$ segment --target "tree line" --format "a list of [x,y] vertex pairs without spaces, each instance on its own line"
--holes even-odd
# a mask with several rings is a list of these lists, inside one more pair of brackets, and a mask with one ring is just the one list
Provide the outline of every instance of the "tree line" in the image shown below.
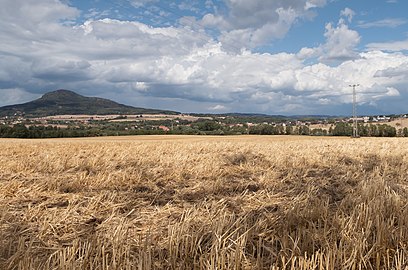
[[[175,127],[169,131],[166,131],[149,126],[147,126],[142,129],[125,129],[119,126],[102,127],[89,126],[61,128],[59,127],[34,125],[28,126],[21,124],[0,126],[0,137],[7,138],[52,138],[75,137],[115,136],[132,135],[160,135],[164,134],[207,135],[239,135],[243,134],[266,135],[301,135],[324,136],[352,136],[352,125],[349,123],[337,123],[328,129],[317,128],[311,129],[308,125],[296,126],[291,126],[262,124],[250,126],[245,124],[238,126],[234,126],[222,125],[215,121],[206,120],[192,123],[188,125],[180,125]],[[370,125],[359,124],[358,128],[360,136],[367,137],[408,137],[408,130],[406,127],[401,130],[386,124]]]

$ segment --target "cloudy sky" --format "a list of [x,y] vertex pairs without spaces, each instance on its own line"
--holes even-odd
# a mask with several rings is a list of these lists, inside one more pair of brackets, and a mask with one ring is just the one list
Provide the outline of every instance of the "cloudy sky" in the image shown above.
[[105,97],[127,105],[175,110],[185,112],[245,112],[292,115],[297,114],[314,114],[349,115],[351,111],[352,91],[350,84],[358,84],[358,112],[364,114],[408,113],[408,0],[167,0],[0,0],[0,106],[25,102],[40,97],[43,93],[58,89],[70,89],[87,96]]

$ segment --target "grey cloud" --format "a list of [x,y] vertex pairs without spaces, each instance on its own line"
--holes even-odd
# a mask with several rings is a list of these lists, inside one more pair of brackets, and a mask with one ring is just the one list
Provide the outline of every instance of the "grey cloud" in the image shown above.
[[366,45],[367,50],[371,51],[374,50],[378,50],[395,52],[402,51],[408,51],[408,39],[400,41],[395,41],[379,43],[370,43]]
[[0,21],[0,33],[6,34],[8,36],[15,36],[21,38],[26,38],[32,40],[38,40],[45,36],[50,38],[56,35],[61,28],[59,22],[76,18],[80,13],[78,9],[65,5],[58,1],[48,0],[41,0],[40,2],[35,0],[16,0],[14,1],[3,1],[0,11],[0,17],[2,18]]
[[0,99],[0,106],[4,106],[6,105],[22,103],[30,101],[39,97],[39,95],[28,92],[20,88],[0,88],[0,92],[2,95],[2,99]]
[[389,78],[398,76],[402,76],[408,78],[408,63],[405,63],[396,67],[393,67],[382,70],[378,70],[375,74],[374,76],[377,77],[389,77]]
[[146,96],[165,98],[172,98],[195,101],[200,102],[213,102],[224,103],[233,101],[230,96],[226,93],[217,89],[212,89],[207,87],[203,87],[203,85],[185,84],[168,84],[150,83],[147,90],[140,91]]
[[221,40],[228,46],[240,48],[241,47],[252,48],[283,38],[295,22],[299,19],[309,19],[314,16],[313,9],[319,7],[326,5],[326,0],[315,1],[301,0],[285,0],[273,1],[255,0],[251,1],[241,0],[225,0],[228,10],[228,14],[208,14],[202,18],[202,25],[212,27],[217,26],[222,32]]
[[[0,53],[0,95],[9,97],[9,102],[22,101],[24,96],[34,95],[59,88],[71,89],[86,95],[108,97],[130,105],[190,111],[207,111],[211,108],[230,108],[235,111],[278,113],[311,113],[329,109],[329,104],[340,111],[351,103],[348,84],[356,81],[362,85],[361,91],[366,91],[367,101],[376,98],[379,104],[381,100],[395,100],[397,91],[405,98],[407,90],[400,86],[406,83],[407,78],[380,76],[396,74],[403,71],[408,59],[407,55],[395,53],[367,52],[356,55],[355,48],[359,35],[345,24],[328,27],[326,34],[326,43],[316,48],[305,49],[297,54],[260,54],[245,50],[234,53],[225,50],[224,44],[215,41],[203,32],[191,31],[188,26],[170,27],[151,27],[142,23],[109,19],[89,21],[83,24],[70,25],[62,23],[54,15],[47,15],[48,5],[60,8],[58,16],[64,20],[75,17],[76,10],[57,1],[45,0],[18,2],[23,5],[36,5],[38,10],[44,7],[44,20],[35,27],[27,26],[37,22],[37,18],[31,18],[11,9],[14,1],[5,1],[5,8],[16,17],[0,21],[0,38],[2,42]],[[312,8],[324,5],[324,1],[258,1],[238,1],[235,13],[223,17],[217,16],[232,27],[223,26],[224,38],[233,38],[234,31],[243,31],[254,44],[266,39],[269,33],[285,34],[291,23],[306,15]],[[243,25],[233,23],[232,17],[242,13],[244,9],[253,9],[259,3],[259,8],[269,8],[274,12],[281,6],[280,12],[288,11],[289,2],[294,3],[293,13],[281,16],[290,20],[279,25],[279,19],[266,22],[260,26],[250,18],[246,19]],[[307,57],[320,57],[343,59],[340,65],[332,66],[320,63],[306,64]],[[383,96],[368,93],[374,86],[385,91]],[[14,98],[10,89],[20,89]],[[356,57],[351,62],[349,56]],[[247,44],[245,39],[239,43]],[[11,33],[16,29],[21,32]]]
[[226,0],[226,3],[229,8],[230,12],[226,18],[231,28],[236,29],[250,28],[257,29],[261,28],[266,23],[274,23],[278,22],[282,15],[281,12],[291,10],[299,17],[303,16],[311,7],[320,7],[325,5],[325,1],[315,1],[314,6],[310,5],[310,1],[304,0],[289,0],[269,1],[255,0],[251,1],[241,0]]
[[57,81],[64,81],[68,80],[83,81],[90,80],[92,77],[89,69],[92,65],[88,62],[83,60],[76,61],[56,59],[51,59],[47,58],[39,61],[34,62],[32,66],[33,73],[33,77],[46,80]]

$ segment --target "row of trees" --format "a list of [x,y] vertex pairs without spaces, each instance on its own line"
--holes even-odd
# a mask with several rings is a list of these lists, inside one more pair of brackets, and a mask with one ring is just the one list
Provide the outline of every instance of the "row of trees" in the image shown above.
[[[270,135],[303,135],[326,136],[352,136],[352,125],[348,123],[338,123],[328,130],[319,128],[315,129],[311,129],[307,126],[287,126],[279,125],[275,126],[266,124],[255,125],[249,127],[245,125],[239,126],[225,126],[213,121],[201,121],[186,125],[180,125],[167,132],[150,126],[143,127],[143,129],[126,129],[119,125],[103,126],[88,126],[60,128],[49,126],[31,126],[27,127],[23,124],[19,124],[12,126],[4,125],[0,127],[0,137],[19,138],[48,138],[71,137],[117,136],[124,135],[140,135],[179,134],[202,135],[234,135],[247,134]],[[359,136],[380,137],[390,137],[401,136],[408,137],[408,128],[398,129],[387,124],[373,125],[367,125],[359,124]]]
[[[319,128],[311,129],[307,126],[288,126],[284,127],[282,126],[260,125],[252,127],[248,130],[250,134],[273,135],[296,135],[331,136],[351,136],[353,128],[351,124],[347,123],[336,123],[333,128],[331,126],[328,130]],[[405,128],[397,130],[396,128],[386,124],[372,125],[374,124],[366,125],[360,124],[358,127],[359,135],[366,137],[394,137],[398,136],[403,137],[408,137],[408,128]]]
[[138,135],[154,135],[165,134],[165,132],[161,130],[138,130],[102,129],[93,127],[83,128],[85,127],[77,128],[60,128],[49,126],[31,126],[27,128],[24,124],[18,124],[13,126],[0,126],[0,137],[7,138],[53,138],[76,137],[86,137],[109,136]]
[[[397,130],[396,128],[386,124],[377,124],[379,125],[369,124],[370,125],[358,124],[358,132],[360,136],[369,137],[392,137],[399,136],[408,137],[408,130],[406,127],[402,129]],[[337,123],[333,129],[328,131],[330,135],[339,136],[352,136],[352,125],[348,123]]]

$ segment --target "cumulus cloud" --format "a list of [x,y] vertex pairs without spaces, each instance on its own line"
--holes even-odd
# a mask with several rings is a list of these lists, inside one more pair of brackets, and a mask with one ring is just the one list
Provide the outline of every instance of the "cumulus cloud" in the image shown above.
[[[325,43],[313,48],[302,48],[297,55],[300,59],[315,58],[324,63],[337,64],[347,60],[355,59],[359,57],[356,47],[360,42],[360,36],[358,32],[349,28],[347,21],[350,21],[354,15],[354,11],[348,8],[345,9],[340,12],[340,19],[336,26],[331,23],[326,23],[324,37],[326,38]],[[347,18],[347,20],[343,18]]]
[[355,49],[360,42],[360,38],[359,33],[355,31],[350,29],[347,25],[341,22],[335,27],[329,22],[326,26],[326,31],[324,35],[326,38],[326,43],[320,48],[323,52],[323,55],[319,58],[323,61],[342,61],[351,59],[355,59],[358,55]]
[[401,63],[401,64],[394,67],[389,67],[382,70],[377,71],[375,75],[375,77],[385,77],[390,78],[403,77],[407,77],[408,79],[408,63],[404,62]]

